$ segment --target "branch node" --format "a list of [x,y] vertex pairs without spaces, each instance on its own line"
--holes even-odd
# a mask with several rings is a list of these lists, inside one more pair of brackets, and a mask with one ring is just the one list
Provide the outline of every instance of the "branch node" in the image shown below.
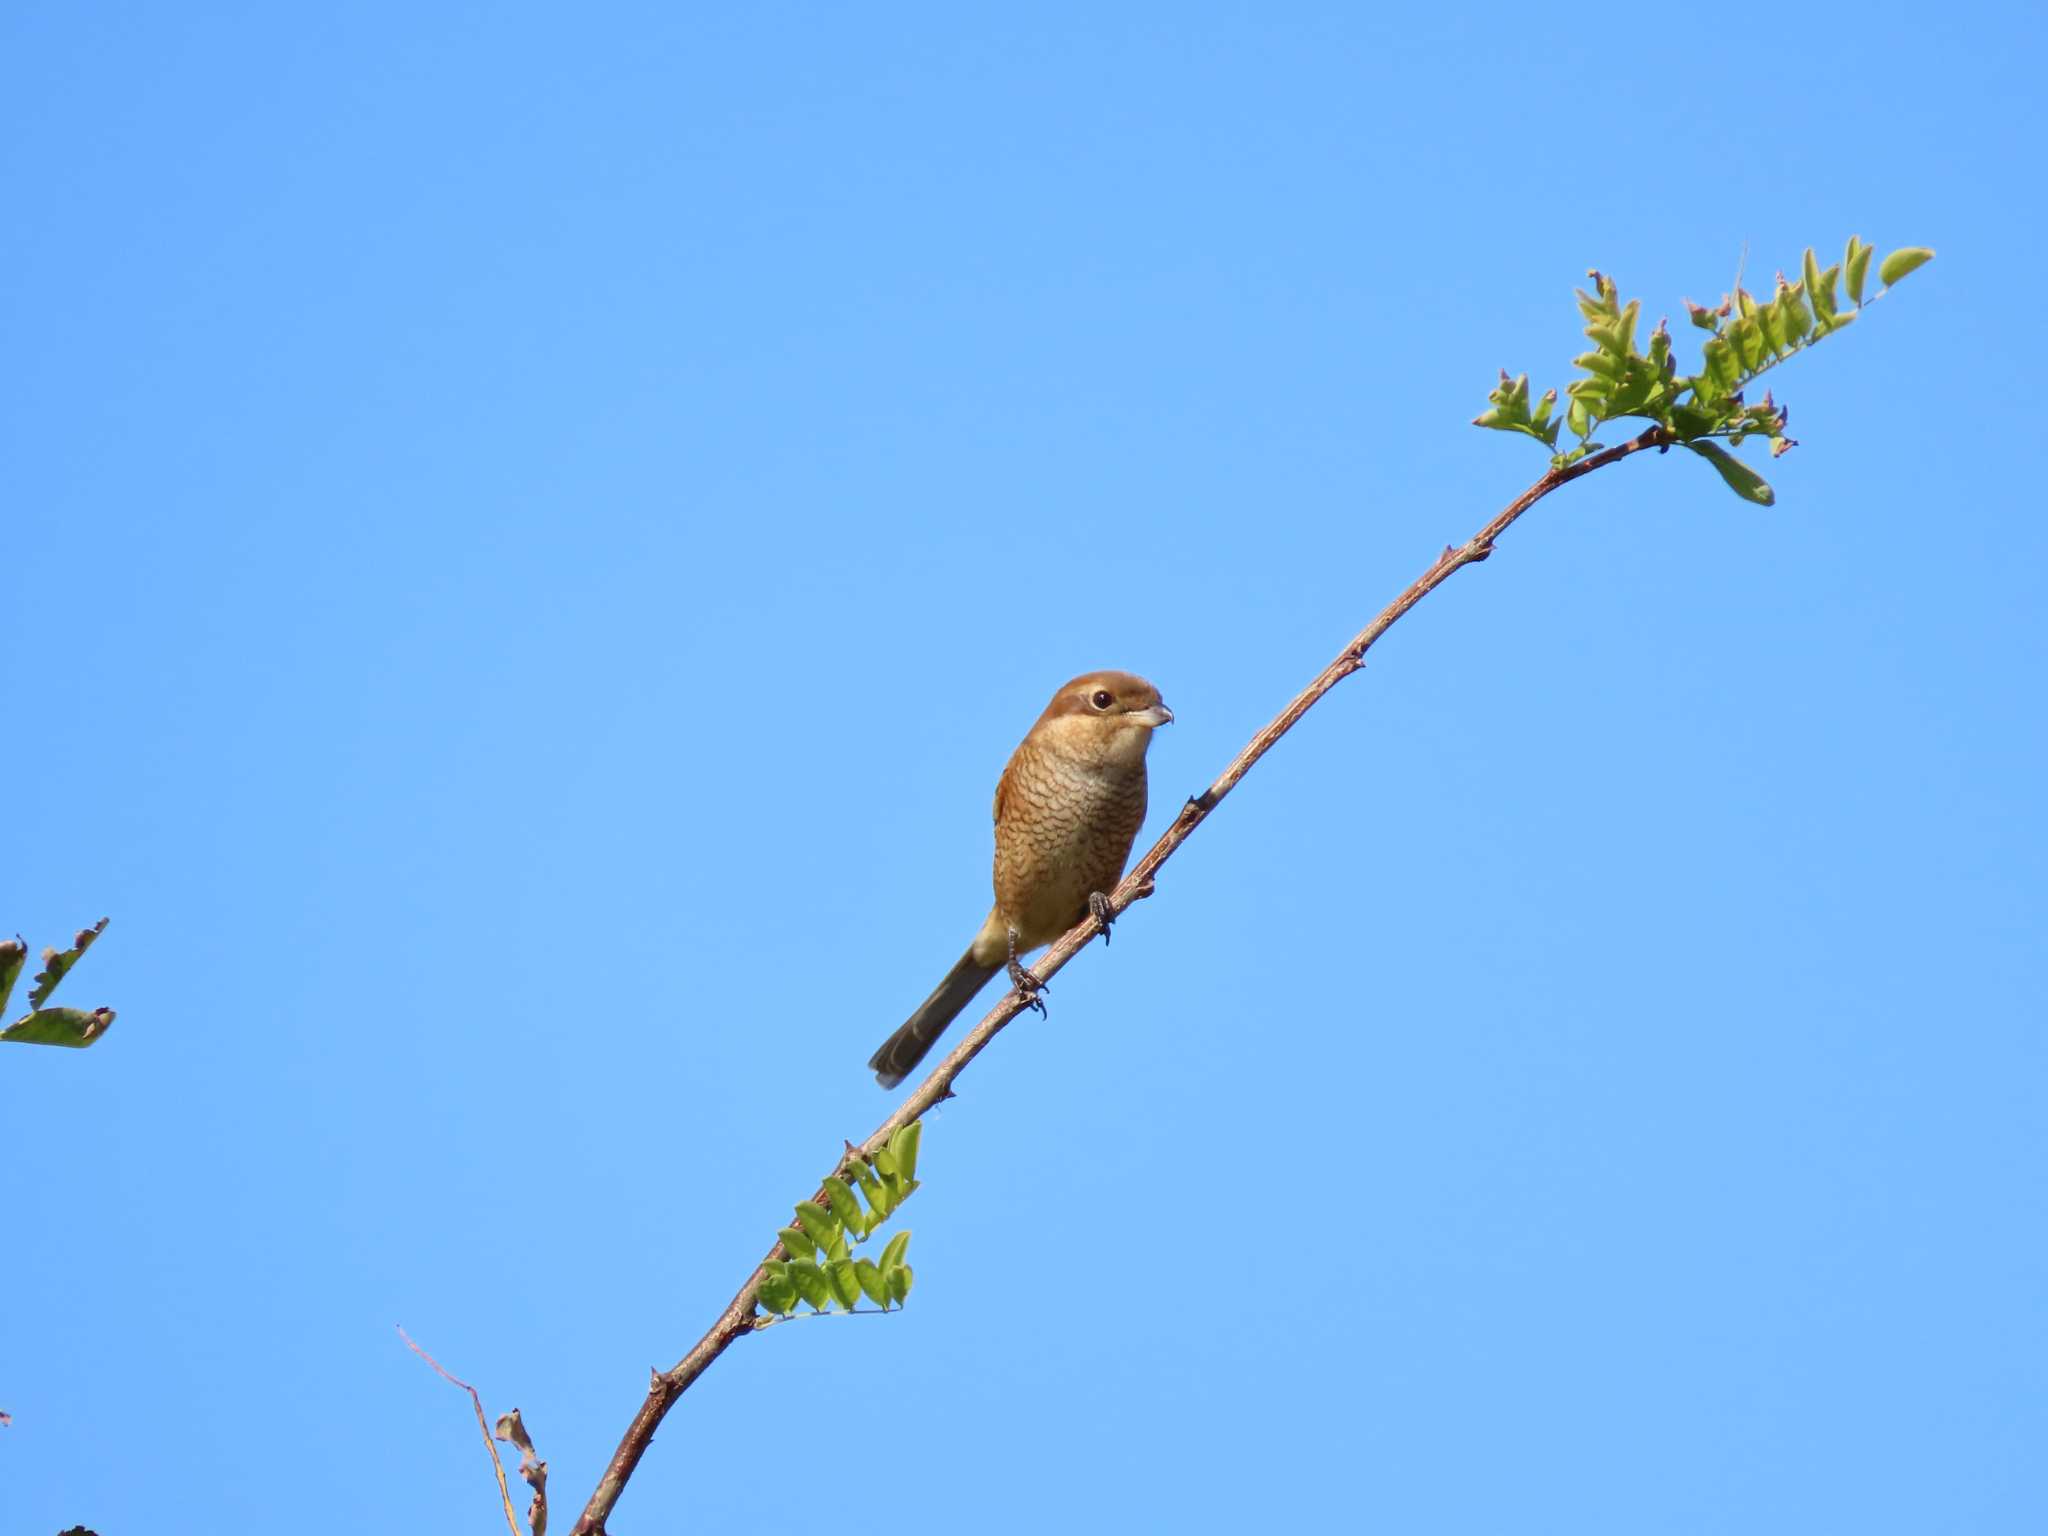
[[1468,548],[1467,558],[1468,562],[1475,563],[1488,559],[1494,551],[1494,544],[1489,540],[1475,540]]

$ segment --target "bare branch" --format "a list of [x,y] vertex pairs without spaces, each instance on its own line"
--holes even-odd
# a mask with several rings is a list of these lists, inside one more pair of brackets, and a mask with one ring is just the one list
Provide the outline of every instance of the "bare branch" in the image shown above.
[[512,1536],[523,1536],[518,1524],[505,1473],[493,1439],[480,1396],[473,1386],[453,1376],[413,1340],[400,1325],[395,1325],[408,1348],[422,1359],[444,1379],[465,1391],[470,1397],[495,1471],[505,1517]]
[[[1662,426],[1653,426],[1632,439],[1545,474],[1462,545],[1445,549],[1425,572],[1380,613],[1235,756],[1209,788],[1186,802],[1165,832],[1109,896],[1109,920],[1153,893],[1156,873],[1266,752],[1338,683],[1362,667],[1365,654],[1394,623],[1462,567],[1488,559],[1499,536],[1538,501],[1570,481],[1648,449],[1664,449],[1676,441]],[[758,1265],[711,1327],[672,1369],[653,1372],[649,1390],[572,1531],[572,1536],[603,1536],[606,1522],[668,1409],[733,1341],[755,1330],[752,1320],[765,1270]],[[896,1132],[951,1095],[957,1076],[1029,1002],[1012,990],[975,1026],[858,1149],[850,1149],[831,1172],[842,1172],[854,1156],[870,1156]],[[1058,940],[1031,969],[1042,980],[1050,979],[1104,928],[1092,914]],[[762,1265],[788,1256],[779,1241],[764,1257]]]

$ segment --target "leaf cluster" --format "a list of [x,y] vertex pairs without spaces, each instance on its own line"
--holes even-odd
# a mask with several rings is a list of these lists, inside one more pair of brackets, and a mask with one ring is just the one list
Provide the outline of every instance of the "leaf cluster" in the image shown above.
[[[1554,387],[1531,405],[1527,374],[1511,379],[1504,371],[1476,425],[1531,436],[1551,450],[1552,469],[1563,469],[1603,447],[1595,435],[1602,424],[1631,417],[1654,423],[1674,442],[1707,459],[1738,496],[1768,506],[1775,496],[1763,478],[1719,445],[1738,446],[1751,436],[1765,437],[1775,457],[1796,444],[1784,434],[1789,414],[1767,391],[1760,403],[1748,403],[1744,391],[1753,380],[1788,357],[1851,324],[1862,310],[1874,248],[1852,235],[1841,261],[1822,269],[1811,247],[1804,253],[1798,282],[1779,274],[1771,298],[1760,301],[1740,285],[1713,310],[1686,301],[1691,324],[1706,332],[1699,372],[1679,375],[1667,323],[1661,320],[1639,348],[1640,300],[1621,301],[1613,279],[1592,270],[1593,292],[1576,292],[1591,349],[1572,360],[1580,375],[1567,385],[1563,413]],[[1925,247],[1897,249],[1878,266],[1884,290],[1934,257]],[[1561,450],[1560,433],[1568,428],[1578,442]]]
[[911,1233],[902,1230],[889,1239],[878,1261],[851,1255],[851,1244],[865,1242],[920,1185],[915,1175],[922,1121],[900,1127],[870,1158],[850,1153],[840,1173],[824,1181],[825,1202],[803,1201],[795,1206],[795,1222],[777,1232],[788,1259],[767,1262],[759,1294],[760,1307],[779,1316],[790,1315],[801,1301],[820,1313],[837,1306],[851,1311],[864,1295],[885,1311],[906,1301],[915,1273],[904,1260]]
[[[0,1031],[0,1041],[84,1048],[94,1043],[115,1020],[111,1008],[83,1009],[45,1006],[59,984],[108,925],[105,917],[91,928],[79,931],[68,949],[45,948],[42,955],[43,968],[33,979],[29,994],[29,1011]],[[0,1012],[4,1012],[27,958],[27,945],[18,937],[0,942]]]

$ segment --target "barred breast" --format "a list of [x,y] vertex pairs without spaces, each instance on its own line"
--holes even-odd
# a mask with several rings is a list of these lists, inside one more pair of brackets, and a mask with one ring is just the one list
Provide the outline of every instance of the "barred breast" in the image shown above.
[[1083,918],[1091,892],[1109,892],[1121,877],[1135,836],[1145,816],[1147,787],[1143,761],[1102,761],[1099,755],[1071,749],[1085,742],[1063,740],[1064,732],[1053,730],[1039,732],[1016,751],[997,790],[994,883],[997,914],[1018,933],[1020,951],[1050,942]]

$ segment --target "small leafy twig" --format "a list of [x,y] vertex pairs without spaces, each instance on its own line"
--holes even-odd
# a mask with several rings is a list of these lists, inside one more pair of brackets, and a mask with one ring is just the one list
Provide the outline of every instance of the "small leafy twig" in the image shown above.
[[[1842,261],[1823,270],[1810,246],[1803,255],[1800,281],[1789,283],[1781,271],[1771,300],[1759,302],[1738,281],[1715,310],[1685,301],[1691,324],[1707,332],[1700,372],[1679,376],[1665,321],[1649,335],[1647,353],[1634,345],[1641,301],[1620,302],[1614,281],[1596,270],[1589,273],[1596,292],[1576,294],[1592,349],[1573,360],[1583,376],[1568,384],[1566,412],[1554,416],[1559,394],[1552,388],[1531,406],[1527,374],[1511,379],[1504,371],[1476,425],[1530,436],[1552,450],[1552,468],[1564,468],[1601,449],[1593,435],[1603,423],[1630,417],[1661,427],[1671,441],[1706,459],[1737,494],[1759,505],[1771,505],[1775,496],[1761,476],[1719,447],[1717,439],[1738,447],[1749,435],[1767,436],[1774,458],[1797,444],[1784,433],[1789,414],[1766,393],[1761,404],[1747,404],[1742,391],[1782,361],[1852,323],[1866,306],[1865,293],[1873,248],[1852,235]],[[1894,251],[1878,267],[1883,290],[1868,300],[1876,303],[1892,285],[1934,257],[1931,249],[1910,247]],[[1567,427],[1581,440],[1574,448],[1558,450],[1559,429]],[[1844,282],[1851,307],[1844,310],[1836,292]]]
[[911,1234],[899,1231],[886,1246],[879,1261],[852,1257],[849,1242],[864,1243],[920,1185],[915,1173],[923,1122],[915,1121],[896,1130],[885,1145],[868,1154],[850,1145],[840,1171],[824,1180],[821,1199],[797,1203],[794,1224],[778,1230],[780,1245],[787,1258],[765,1260],[757,1299],[765,1310],[786,1318],[801,1299],[821,1314],[835,1306],[850,1312],[864,1295],[884,1311],[904,1303],[914,1282],[913,1268],[903,1261]]
[[[0,1031],[0,1041],[85,1048],[104,1034],[115,1018],[113,1010],[104,1007],[89,1010],[44,1006],[59,984],[109,924],[104,917],[90,928],[80,930],[67,950],[44,949],[42,970],[34,977],[29,994],[29,1011]],[[0,1012],[4,1010],[26,961],[27,945],[18,937],[0,942]]]
[[[502,1462],[497,1451],[479,1393],[470,1384],[455,1377],[410,1337],[401,1325],[395,1325],[406,1346],[422,1359],[442,1378],[466,1392],[471,1398],[479,1426],[493,1464],[505,1517],[512,1536],[521,1536]],[[546,1469],[542,1463],[543,1478]],[[543,1536],[537,1530],[534,1536]]]

